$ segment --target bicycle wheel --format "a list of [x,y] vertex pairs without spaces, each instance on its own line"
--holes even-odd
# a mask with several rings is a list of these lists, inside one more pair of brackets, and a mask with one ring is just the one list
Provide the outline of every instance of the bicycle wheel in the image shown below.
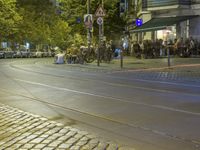
[[85,61],[88,63],[92,63],[95,59],[95,54],[92,50],[85,58]]

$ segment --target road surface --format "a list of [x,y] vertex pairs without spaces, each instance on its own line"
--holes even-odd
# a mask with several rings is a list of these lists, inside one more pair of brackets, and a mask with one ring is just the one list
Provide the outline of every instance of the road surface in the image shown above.
[[102,71],[97,69],[91,70],[75,66],[69,67],[67,64],[59,65],[47,62],[43,59],[2,59],[0,62],[0,103],[7,104],[21,109],[28,112],[41,115],[55,121],[61,122],[67,125],[82,129],[118,143],[125,144],[133,147],[137,150],[200,150],[200,79],[196,77],[175,74],[177,73],[142,71]]

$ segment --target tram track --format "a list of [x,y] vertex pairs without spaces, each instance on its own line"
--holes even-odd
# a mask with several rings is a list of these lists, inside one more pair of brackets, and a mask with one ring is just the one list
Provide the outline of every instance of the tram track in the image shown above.
[[[172,139],[177,140],[179,140],[186,143],[190,143],[195,145],[196,147],[200,147],[200,141],[199,141],[192,139],[188,139],[170,134],[163,132],[144,127],[139,126],[136,124],[132,124],[111,118],[96,114],[92,114],[92,113],[71,108],[64,106],[59,105],[55,103],[49,102],[48,102],[47,98],[45,101],[39,98],[34,97],[30,97],[26,95],[20,94],[13,92],[7,91],[9,90],[3,89],[1,88],[0,90],[4,92],[23,97],[33,101],[41,102],[42,103],[51,106],[65,110],[67,110],[78,113],[81,115],[85,115],[93,117],[99,119],[106,120],[106,121],[115,123],[120,125],[127,126],[133,128],[137,128],[137,129],[149,132]],[[37,71],[29,70],[15,66],[15,65],[10,64],[10,67],[16,69],[39,74],[43,75],[48,76],[59,78],[64,78],[67,76],[58,75],[54,75],[46,73],[39,72]],[[30,84],[35,84],[40,86],[52,88],[52,86],[44,84],[40,84],[35,82],[31,82],[24,80],[8,77],[12,80],[14,80],[18,82],[22,82]],[[199,116],[200,115],[199,113],[185,112],[187,111],[177,110],[165,107],[157,107],[156,105],[152,107],[162,109],[166,109],[170,111],[176,111],[182,113],[186,113],[191,115],[195,115]],[[81,94],[86,94],[92,96],[98,96],[103,98],[107,98],[124,102],[130,103],[130,102],[125,100],[125,101],[118,98],[112,97],[107,97],[90,93],[83,93],[79,92]],[[111,83],[111,85],[116,86],[125,86],[127,85],[117,84]],[[145,105],[148,107],[150,107],[149,103],[147,106],[145,103],[133,103],[136,104],[141,105]],[[174,92],[172,91],[160,90],[156,90],[156,91],[163,92]],[[57,87],[57,90],[61,90],[65,91],[67,89]],[[79,79],[75,77],[74,77],[70,77],[74,80]],[[76,91],[68,89],[68,91],[73,92],[78,92]],[[150,90],[152,89],[143,88],[141,89],[145,90]],[[91,80],[89,79],[83,79],[86,81]],[[194,96],[198,96],[200,95],[196,95],[192,94]],[[141,87],[137,87],[140,89],[142,88]],[[110,83],[105,82],[105,83],[110,84]],[[135,87],[131,86],[129,86],[133,88]],[[103,81],[99,81],[97,82],[101,82]]]
[[[106,121],[111,122],[116,124],[125,126],[137,129],[144,131],[153,133],[162,137],[164,137],[168,138],[172,140],[176,140],[181,141],[185,143],[189,143],[195,145],[195,147],[200,148],[200,141],[199,141],[195,139],[189,139],[182,137],[174,135],[160,131],[156,130],[152,130],[152,129],[146,127],[142,127],[135,124],[131,124],[110,118],[103,116],[95,114],[89,113],[90,112],[81,111],[77,109],[70,108],[65,106],[58,105],[58,104],[42,100],[39,98],[34,97],[30,97],[26,95],[8,91],[9,90],[3,89],[1,87],[0,91],[17,96],[23,97],[31,101],[34,101],[39,102],[43,104],[45,104],[49,106],[54,107],[65,110],[80,114],[80,115],[84,115],[96,118],[96,119],[100,119]],[[108,132],[116,134],[117,133],[113,133],[115,132],[104,128],[102,128],[98,127],[85,122],[79,120],[78,122],[89,125],[102,130],[102,129],[107,131]],[[127,136],[125,137],[127,138],[131,138],[133,137]],[[126,135],[122,135],[120,136],[124,136]],[[118,135],[120,135],[119,132]],[[140,141],[142,141],[141,139]]]
[[[37,85],[45,87],[54,89],[56,90],[67,91],[79,94],[87,95],[96,97],[109,99],[115,101],[117,101],[125,103],[130,103],[138,105],[143,105],[143,106],[166,110],[171,111],[182,113],[189,114],[197,116],[200,116],[200,113],[192,112],[174,108],[165,106],[149,104],[141,102],[131,101],[127,99],[122,99],[117,97],[109,96],[98,94],[93,93],[89,92],[85,92],[68,88],[56,87],[46,84],[34,82],[29,81],[20,79],[12,78],[12,80],[18,81],[34,85]],[[110,86],[126,87],[136,89],[150,91],[166,93],[179,94],[181,93],[180,92],[167,90],[157,89],[143,87],[137,86],[132,86],[123,84],[100,81],[92,79],[82,79],[75,77],[70,77],[72,76],[68,77],[73,80],[78,80],[87,82],[92,81],[93,81],[109,85]],[[11,65],[11,67],[16,69],[34,73],[52,77],[61,78],[67,79],[66,78],[66,76],[58,75],[54,75],[46,73],[39,72],[37,71],[29,70],[14,66],[15,65]],[[194,96],[200,96],[199,94],[183,93],[180,94]],[[163,84],[166,82],[162,82]]]
[[[28,69],[25,69],[14,65],[10,65],[11,68],[24,71],[27,72],[31,72],[36,74],[45,75],[45,76],[61,78],[66,79],[79,80],[88,82],[89,81],[94,81],[100,83],[101,83],[112,86],[124,87],[136,89],[143,90],[158,92],[167,93],[177,94],[182,93],[183,95],[196,96],[200,96],[200,93],[196,94],[191,93],[187,93],[179,91],[175,91],[167,89],[168,90],[163,89],[143,87],[144,86],[138,86],[128,85],[120,83],[116,83],[104,81],[100,81],[93,79],[86,78],[82,79],[79,77],[75,77],[62,75],[52,74],[36,71]],[[170,82],[161,81],[157,81],[141,79],[128,79],[132,82],[133,81],[142,82],[146,82],[150,84],[155,83],[159,83],[165,85],[180,86],[187,87],[200,88],[200,86],[198,85],[194,85],[178,83]],[[119,77],[111,77],[114,78],[122,80],[127,80],[127,78]],[[109,78],[110,78],[110,76],[106,76]],[[67,72],[69,71],[64,70]],[[69,72],[71,72],[70,70]]]

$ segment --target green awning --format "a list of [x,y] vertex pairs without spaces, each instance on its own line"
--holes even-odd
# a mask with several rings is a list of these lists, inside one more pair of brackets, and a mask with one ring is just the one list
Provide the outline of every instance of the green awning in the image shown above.
[[158,30],[166,29],[169,26],[171,26],[183,21],[185,21],[191,19],[195,17],[197,17],[197,15],[192,15],[194,16],[182,16],[170,17],[154,18],[153,18],[149,21],[143,24],[143,25],[132,30],[130,30],[130,33],[143,32],[153,31]]

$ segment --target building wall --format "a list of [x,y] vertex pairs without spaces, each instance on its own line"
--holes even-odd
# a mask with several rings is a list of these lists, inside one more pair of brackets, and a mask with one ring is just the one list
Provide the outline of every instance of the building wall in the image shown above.
[[[200,15],[200,0],[163,0],[158,2],[158,0],[137,0],[138,7],[137,8],[137,17],[142,18],[144,23],[151,19],[151,18],[158,17],[180,16],[191,15]],[[200,17],[197,17],[197,18],[190,19],[192,20],[182,22],[176,26],[176,30],[177,32],[176,34],[177,38],[182,37],[185,39],[191,36],[200,41]],[[152,37],[152,32],[149,32],[145,33],[140,33],[133,39],[139,39],[140,36],[144,39],[151,39]],[[157,7],[159,4],[159,2],[162,6]],[[173,5],[169,4],[173,2]],[[145,7],[141,5],[143,5],[144,3]],[[157,5],[156,7],[154,6]]]
[[198,18],[195,18],[191,20],[190,21],[190,25],[189,26],[190,28],[189,35],[196,39],[198,39],[200,42],[200,17],[196,17]]
[[[190,20],[190,24],[189,26],[190,30],[189,31],[189,35],[200,41],[200,17],[196,17],[198,18],[194,18]],[[200,15],[200,0],[194,0],[194,4],[192,5],[191,6],[191,12],[195,15]]]

